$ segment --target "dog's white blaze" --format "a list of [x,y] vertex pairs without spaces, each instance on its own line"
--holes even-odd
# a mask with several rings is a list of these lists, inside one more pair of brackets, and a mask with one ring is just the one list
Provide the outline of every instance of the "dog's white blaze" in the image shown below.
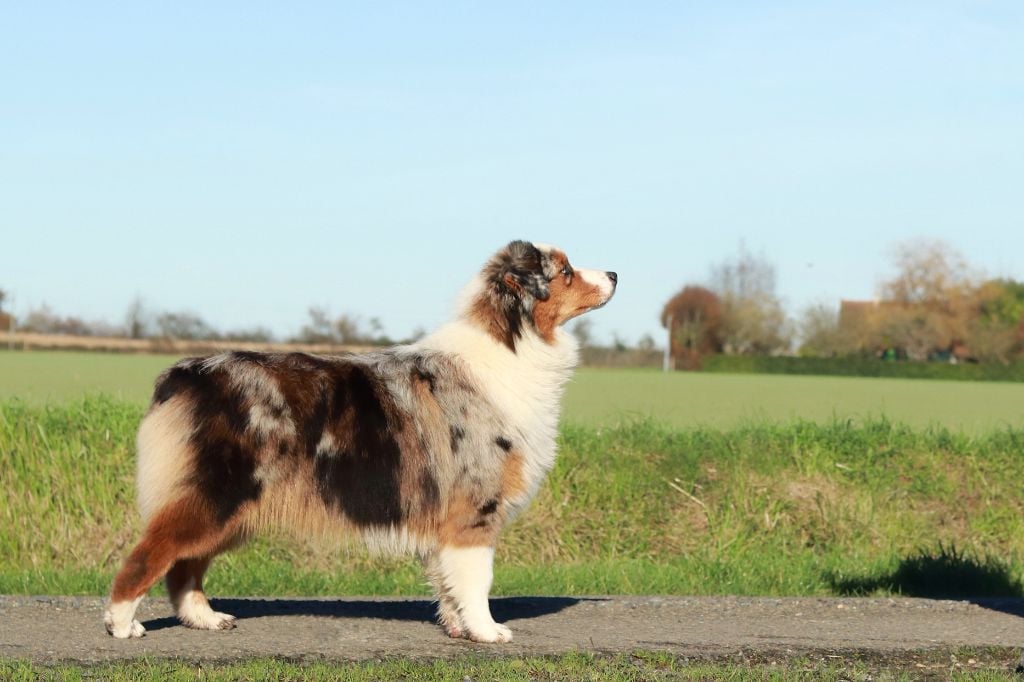
[[507,627],[495,623],[489,609],[488,596],[493,577],[493,567],[494,549],[489,547],[451,548],[447,547],[440,550],[438,557],[438,566],[440,577],[449,596],[457,604],[461,622],[473,639],[481,642],[511,641],[511,633]]
[[593,269],[585,269],[582,268],[573,270],[584,282],[597,287],[605,300],[609,298],[614,291],[614,285],[606,272]]

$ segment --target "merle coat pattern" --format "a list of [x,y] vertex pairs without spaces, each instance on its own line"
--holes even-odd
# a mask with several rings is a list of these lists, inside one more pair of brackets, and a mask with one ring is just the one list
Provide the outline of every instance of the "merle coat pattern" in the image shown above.
[[214,556],[268,526],[351,530],[379,550],[417,552],[438,595],[440,622],[449,635],[483,641],[510,641],[512,632],[492,620],[487,603],[494,549],[501,528],[527,504],[554,460],[558,405],[564,383],[576,361],[576,345],[561,327],[569,319],[606,303],[615,290],[616,273],[573,269],[563,252],[553,247],[514,241],[494,255],[466,291],[456,320],[417,343],[364,354],[328,358],[301,353],[234,352],[180,361],[158,377],[151,405],[139,429],[137,489],[146,531],[116,577],[104,622],[115,637],[139,637],[145,630],[133,616],[138,603],[153,583],[165,574],[170,596],[181,622],[200,629],[234,628],[234,618],[212,610],[202,589],[202,577]]

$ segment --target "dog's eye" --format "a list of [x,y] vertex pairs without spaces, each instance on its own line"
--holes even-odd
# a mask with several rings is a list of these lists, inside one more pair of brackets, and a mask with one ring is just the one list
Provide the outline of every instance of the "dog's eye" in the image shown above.
[[573,271],[569,265],[565,265],[561,271],[562,276],[570,277],[573,275]]

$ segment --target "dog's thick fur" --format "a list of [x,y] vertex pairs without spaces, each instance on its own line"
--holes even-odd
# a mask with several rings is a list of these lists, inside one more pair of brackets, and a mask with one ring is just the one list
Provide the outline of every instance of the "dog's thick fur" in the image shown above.
[[237,352],[180,361],[158,378],[151,406],[138,433],[138,502],[147,529],[115,579],[104,621],[109,632],[119,638],[142,636],[144,629],[133,615],[142,596],[164,574],[172,602],[182,623],[200,629],[234,628],[233,617],[213,611],[202,590],[202,578],[213,557],[265,526],[282,524],[303,527],[342,526],[362,535],[372,547],[418,553],[438,597],[440,622],[449,635],[487,642],[511,640],[509,629],[493,621],[488,605],[494,547],[501,528],[527,504],[553,463],[561,392],[578,357],[575,342],[561,327],[567,320],[606,303],[615,291],[616,273],[573,269],[562,250],[518,240],[499,251],[468,288],[457,319],[417,343],[366,354],[328,358],[299,353],[275,354]]

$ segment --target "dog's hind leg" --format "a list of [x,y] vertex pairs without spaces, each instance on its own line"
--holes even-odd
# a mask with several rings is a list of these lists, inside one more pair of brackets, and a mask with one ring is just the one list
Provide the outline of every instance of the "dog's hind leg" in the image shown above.
[[208,556],[196,559],[178,559],[166,575],[166,584],[170,600],[180,621],[186,626],[197,629],[216,630],[231,629],[236,627],[235,616],[214,611],[210,605],[202,586],[203,577],[213,557]]
[[177,559],[208,555],[221,545],[228,532],[225,525],[217,523],[195,503],[191,500],[177,502],[167,506],[151,520],[142,539],[128,557],[114,580],[110,600],[103,617],[107,631],[116,638],[135,638],[144,636],[145,629],[134,616],[138,605],[147,591],[171,568]]

